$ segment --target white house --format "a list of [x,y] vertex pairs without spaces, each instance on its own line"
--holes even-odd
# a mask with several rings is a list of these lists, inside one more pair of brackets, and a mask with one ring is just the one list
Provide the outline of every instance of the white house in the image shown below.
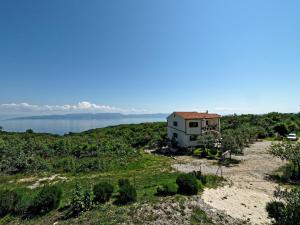
[[198,145],[198,137],[203,134],[207,132],[211,132],[220,133],[220,120],[221,116],[217,114],[213,114],[206,112],[207,113],[189,112],[174,112],[167,117],[168,135],[168,140],[176,140],[178,146],[183,148],[194,147]]

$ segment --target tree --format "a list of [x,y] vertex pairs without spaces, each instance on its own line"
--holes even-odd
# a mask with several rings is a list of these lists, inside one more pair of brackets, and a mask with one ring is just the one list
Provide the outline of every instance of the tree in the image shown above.
[[3,131],[3,127],[1,125],[0,128],[0,132]]
[[299,129],[298,125],[294,122],[293,121],[289,121],[288,120],[287,125],[288,132],[295,132]]
[[274,130],[274,131],[280,135],[281,136],[286,136],[288,133],[288,129],[286,125],[287,124],[281,123],[279,123],[275,125]]
[[32,129],[28,129],[27,131],[26,129],[26,133],[31,134],[35,133],[34,132]]
[[205,133],[201,135],[198,140],[198,143],[201,148],[206,149],[208,148],[209,149],[215,148],[216,140],[215,136],[211,133]]
[[286,160],[292,163],[295,167],[297,171],[297,179],[300,179],[300,143],[292,144],[294,143],[286,142],[283,142],[279,143],[273,143],[269,149],[268,151],[273,155],[283,160]]
[[235,154],[239,152],[239,147],[234,136],[233,132],[228,132],[224,134],[222,138],[222,143],[221,147],[223,152],[229,151],[230,153],[230,160],[233,152],[233,154]]
[[266,209],[268,213],[269,217],[273,219],[273,224],[276,225],[300,225],[300,188],[296,187],[289,191],[287,189],[283,190],[279,188],[276,189],[274,193],[275,200],[272,201],[267,204]]

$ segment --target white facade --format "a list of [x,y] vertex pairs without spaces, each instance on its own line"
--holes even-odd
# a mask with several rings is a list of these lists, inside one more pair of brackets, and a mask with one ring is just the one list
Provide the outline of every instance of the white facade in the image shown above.
[[[194,147],[198,145],[198,137],[204,133],[208,131],[215,131],[220,132],[220,116],[215,118],[211,118],[210,114],[207,114],[209,118],[186,118],[178,113],[175,112],[167,117],[168,139],[170,140],[175,139],[178,146],[183,148]],[[205,117],[205,114],[201,114],[201,117]]]

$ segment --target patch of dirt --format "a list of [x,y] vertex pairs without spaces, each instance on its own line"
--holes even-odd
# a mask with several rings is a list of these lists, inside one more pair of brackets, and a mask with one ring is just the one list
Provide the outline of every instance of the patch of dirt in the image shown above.
[[28,183],[28,182],[32,183],[31,185],[27,186],[28,188],[33,189],[37,188],[45,184],[46,183],[54,184],[62,181],[66,181],[68,179],[65,177],[59,175],[61,174],[55,174],[49,177],[38,178],[36,177],[32,177],[20,179],[16,182],[19,183]]
[[[237,219],[249,220],[252,224],[269,224],[270,222],[265,209],[266,203],[272,199],[276,184],[266,178],[269,175],[279,167],[285,163],[279,159],[275,158],[267,153],[267,149],[272,142],[264,141],[262,142],[257,142],[244,150],[244,156],[236,156],[232,158],[242,161],[239,164],[231,167],[222,167],[223,175],[229,182],[229,184],[221,188],[215,189],[205,189],[202,197],[204,202],[217,210],[223,211],[227,214]],[[196,170],[200,170],[204,173],[212,174],[216,174],[218,167],[214,160],[198,159],[187,156],[180,156],[175,158],[179,162],[173,165],[173,169],[183,172],[190,172]]]
[[[24,178],[17,180],[17,183],[22,183],[33,182],[38,178],[34,177],[30,177],[28,178]],[[11,181],[9,182],[14,182],[12,181]]]

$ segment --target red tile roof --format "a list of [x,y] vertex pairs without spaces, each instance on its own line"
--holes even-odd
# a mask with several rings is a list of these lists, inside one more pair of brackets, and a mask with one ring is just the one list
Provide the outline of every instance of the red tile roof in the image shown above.
[[204,113],[192,112],[174,112],[175,114],[180,116],[184,118],[185,119],[211,119],[220,118],[221,116],[217,114]]

